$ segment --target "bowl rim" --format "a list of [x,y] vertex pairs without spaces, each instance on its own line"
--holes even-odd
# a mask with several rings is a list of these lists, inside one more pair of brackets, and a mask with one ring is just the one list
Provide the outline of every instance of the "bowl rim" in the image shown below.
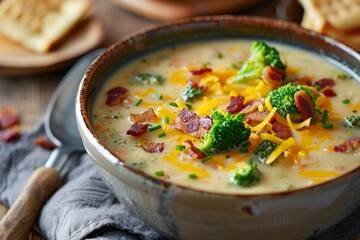
[[[165,29],[169,29],[175,26],[180,26],[199,23],[234,22],[240,24],[244,24],[256,26],[265,26],[277,29],[279,28],[285,31],[290,31],[298,35],[305,35],[308,37],[313,38],[335,47],[346,53],[360,60],[360,54],[353,49],[343,43],[341,43],[328,36],[303,28],[297,24],[276,19],[264,17],[236,15],[216,15],[212,16],[199,16],[175,20],[153,26],[148,27],[144,29],[125,36],[111,45],[93,61],[86,71],[80,84],[77,98],[76,111],[80,114],[76,114],[78,122],[78,128],[83,128],[87,137],[91,136],[90,142],[97,148],[105,151],[112,157],[119,162],[113,163],[106,159],[110,164],[119,165],[135,176],[139,177],[146,181],[149,181],[158,187],[162,187],[166,191],[173,188],[177,188],[182,190],[219,197],[251,198],[258,197],[262,198],[267,197],[278,197],[290,195],[301,192],[309,191],[328,186],[343,181],[360,170],[360,165],[348,172],[327,181],[308,186],[288,190],[260,193],[252,193],[248,194],[240,193],[229,193],[208,191],[181,185],[155,177],[126,163],[126,162],[115,155],[101,140],[97,135],[91,123],[87,109],[87,88],[90,80],[96,71],[98,67],[111,58],[113,53],[118,51],[117,49],[133,43],[145,36]],[[354,71],[358,76],[360,79],[360,73]]]

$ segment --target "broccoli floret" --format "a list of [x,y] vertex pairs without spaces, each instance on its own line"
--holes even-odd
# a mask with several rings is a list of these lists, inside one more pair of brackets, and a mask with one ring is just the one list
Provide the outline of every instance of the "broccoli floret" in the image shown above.
[[246,80],[261,79],[263,69],[267,66],[275,67],[285,71],[286,67],[282,62],[279,56],[279,52],[273,47],[268,46],[267,44],[261,41],[254,41],[251,47],[251,54],[248,60],[244,64],[238,72],[237,75],[233,81],[238,83],[248,81]]
[[304,90],[309,96],[314,107],[315,109],[315,105],[316,97],[312,94],[310,89],[305,86],[301,85],[296,86],[291,83],[289,83],[285,85],[274,90],[269,92],[268,95],[270,98],[270,102],[272,106],[277,108],[278,113],[283,117],[286,117],[287,114],[291,114],[290,115],[291,120],[297,122],[302,120],[301,115],[295,104],[294,95],[297,91]]
[[280,145],[276,143],[268,140],[263,140],[258,146],[253,153],[253,156],[257,158],[260,162],[265,163],[268,158],[273,151]]
[[244,114],[238,114],[232,115],[229,113],[223,114],[217,111],[213,111],[212,116],[213,124],[209,132],[206,133],[203,139],[203,143],[201,147],[201,150],[206,153],[218,153],[222,152],[241,146],[242,143],[247,141],[250,135],[250,129],[246,127],[243,122]]
[[233,183],[240,186],[249,187],[254,185],[260,180],[260,176],[261,174],[257,166],[253,161],[251,158],[248,163],[242,162],[241,166],[233,170],[232,171],[230,177],[231,175],[231,183]]
[[360,116],[346,116],[344,119],[346,123],[349,127],[360,128]]
[[139,85],[160,85],[164,83],[165,82],[165,78],[163,76],[156,74],[146,73],[143,73],[136,75],[134,79],[134,84]]
[[199,88],[195,88],[191,86],[187,86],[182,92],[182,99],[186,102],[190,101],[190,102],[195,100],[201,97],[205,94],[205,91]]

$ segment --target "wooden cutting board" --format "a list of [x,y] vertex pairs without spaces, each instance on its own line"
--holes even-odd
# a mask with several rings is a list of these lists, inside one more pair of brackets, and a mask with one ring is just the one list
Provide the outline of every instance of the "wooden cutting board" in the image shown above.
[[227,14],[237,12],[237,11],[251,7],[263,1],[264,0],[110,0],[114,3],[120,6],[125,9],[149,18],[162,21],[194,16],[202,15]]

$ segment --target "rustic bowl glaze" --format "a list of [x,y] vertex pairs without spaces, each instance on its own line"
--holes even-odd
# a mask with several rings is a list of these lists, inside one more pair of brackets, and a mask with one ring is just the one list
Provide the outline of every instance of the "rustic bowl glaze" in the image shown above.
[[258,239],[303,239],[323,231],[341,220],[358,207],[360,198],[360,167],[345,175],[328,182],[303,189],[271,194],[241,195],[234,195],[205,192],[183,187],[157,179],[134,168],[115,156],[101,141],[96,135],[91,122],[91,109],[97,92],[102,83],[120,67],[129,61],[149,52],[183,42],[228,38],[237,39],[263,39],[292,45],[323,56],[347,67],[356,79],[360,79],[360,57],[355,51],[325,36],[305,30],[294,24],[269,19],[239,16],[212,16],[181,20],[155,27],[133,35],[109,47],[89,68],[82,81],[76,103],[76,111],[78,126],[86,149],[107,185],[124,205],[165,237],[172,239]]

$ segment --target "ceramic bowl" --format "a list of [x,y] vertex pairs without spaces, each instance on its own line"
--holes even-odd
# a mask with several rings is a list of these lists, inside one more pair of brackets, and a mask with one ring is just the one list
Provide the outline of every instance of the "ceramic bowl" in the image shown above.
[[305,30],[294,24],[269,19],[239,16],[212,16],[181,20],[155,27],[133,35],[112,45],[89,67],[82,81],[76,104],[76,111],[78,126],[86,149],[107,185],[126,207],[165,237],[171,239],[304,239],[328,228],[338,222],[352,212],[360,204],[360,169],[356,169],[345,175],[328,182],[304,189],[270,194],[243,195],[211,193],[180,186],[157,179],[128,165],[122,160],[117,158],[98,138],[91,123],[91,111],[96,94],[102,83],[123,65],[143,54],[176,44],[201,40],[230,38],[235,39],[263,39],[293,45],[314,53],[320,54],[351,69],[356,77],[360,80],[360,57],[355,51],[327,37]]

